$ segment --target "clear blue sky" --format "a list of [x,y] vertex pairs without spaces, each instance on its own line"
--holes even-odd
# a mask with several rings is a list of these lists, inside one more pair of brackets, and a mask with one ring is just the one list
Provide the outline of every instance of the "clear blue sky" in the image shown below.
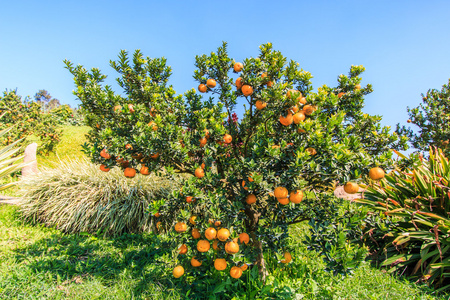
[[173,69],[171,83],[179,94],[197,85],[192,78],[195,55],[212,52],[225,40],[229,43],[230,55],[239,61],[246,57],[257,56],[260,44],[270,42],[286,56],[299,62],[302,68],[312,73],[315,88],[323,84],[335,86],[338,74],[347,73],[351,65],[364,65],[363,84],[372,83],[375,91],[366,98],[365,113],[383,115],[383,124],[393,126],[399,122],[406,124],[406,106],[415,107],[421,102],[420,94],[431,88],[439,88],[450,79],[450,1],[287,1],[84,1],[2,1],[0,23],[0,89],[18,89],[18,94],[33,96],[39,89],[45,89],[62,102],[75,106],[80,103],[72,94],[74,86],[72,77],[64,67],[63,60],[68,59],[89,68],[97,67],[110,76],[107,82],[112,84],[115,74],[109,66],[109,59],[115,59],[122,48],[131,51],[138,48],[147,56],[156,57],[165,56]]

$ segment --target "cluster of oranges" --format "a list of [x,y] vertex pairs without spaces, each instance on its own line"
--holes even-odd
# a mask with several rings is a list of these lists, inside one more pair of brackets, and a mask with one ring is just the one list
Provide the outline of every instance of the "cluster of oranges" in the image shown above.
[[[240,250],[239,243],[247,245],[250,241],[250,238],[248,234],[244,232],[239,234],[239,238],[230,239],[231,232],[226,228],[220,228],[221,222],[216,220],[213,225],[219,229],[217,229],[211,226],[207,228],[204,233],[204,239],[202,239],[202,235],[198,228],[193,228],[191,231],[192,238],[198,240],[196,248],[199,253],[207,253],[211,248],[211,241],[213,242],[212,247],[214,251],[218,251],[220,249],[219,242],[225,242],[224,248],[225,252],[232,255],[237,254]],[[247,270],[248,265],[244,263],[240,266],[233,266],[230,270],[230,276],[237,279],[241,277],[243,272]],[[222,271],[226,269],[228,264],[225,258],[216,258],[214,261],[214,266],[216,270]],[[174,228],[177,233],[182,233],[188,230],[187,224],[183,222],[177,222],[174,227]],[[184,269],[180,264],[173,269],[173,276],[177,278],[181,277],[184,273]],[[192,267],[199,267],[204,263],[193,256],[190,261]],[[188,247],[186,244],[182,244],[178,250],[179,255],[185,255],[188,251]],[[195,226],[196,224],[196,216],[191,216],[188,222]],[[213,222],[210,219],[210,223],[212,226]]]
[[208,88],[212,89],[213,88],[216,86],[216,81],[213,79],[211,78],[207,80],[206,84],[201,83],[198,87],[199,92],[203,93],[207,92]]
[[287,189],[284,187],[278,186],[280,187],[275,188],[273,194],[277,199],[280,204],[285,205],[289,204],[289,202],[291,202],[295,204],[299,204],[302,201],[303,197],[303,192],[300,190],[294,190],[289,193]]
[[[380,180],[385,177],[385,173],[383,169],[379,167],[373,167],[375,168],[371,168],[369,172],[369,177],[373,180]],[[359,190],[359,186],[357,183],[351,182],[347,182],[344,186],[344,191],[349,194],[354,194],[358,192]]]

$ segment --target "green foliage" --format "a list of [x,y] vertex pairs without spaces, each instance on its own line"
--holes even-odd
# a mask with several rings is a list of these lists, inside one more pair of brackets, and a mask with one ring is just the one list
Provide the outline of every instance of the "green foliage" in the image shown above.
[[423,159],[411,170],[401,171],[396,169],[386,176],[381,182],[369,184],[363,198],[355,201],[367,205],[373,210],[381,212],[386,221],[376,226],[372,223],[367,229],[371,231],[374,242],[371,249],[376,251],[380,257],[384,259],[381,265],[387,267],[391,272],[395,271],[408,275],[417,280],[445,289],[450,288],[449,274],[450,262],[450,217],[450,164],[441,149],[430,149],[428,160]]
[[40,141],[40,147],[38,148],[38,152],[46,155],[51,152],[59,141],[62,134],[62,131],[56,129],[56,124],[51,114],[42,113],[40,103],[23,101],[21,96],[17,95],[16,91],[5,91],[2,98],[0,95],[0,112],[3,116],[0,120],[0,129],[8,128],[14,125],[17,126],[15,130],[10,132],[0,140],[1,144],[8,145],[17,140],[21,140],[20,146],[24,144],[26,140],[24,138],[33,135],[37,136]]
[[81,125],[81,123],[77,115],[76,111],[66,104],[62,105],[59,105],[48,112],[52,114],[56,122],[61,125],[70,125],[77,126]]
[[442,148],[446,156],[450,156],[450,148],[449,144],[450,138],[450,78],[448,83],[443,85],[441,90],[431,89],[424,96],[422,93],[422,102],[418,107],[412,108],[407,108],[409,118],[408,122],[417,126],[419,131],[415,132],[413,129],[403,126],[397,125],[397,131],[400,134],[405,134],[409,137],[414,148],[418,149],[419,151],[426,152],[430,145],[431,146]]
[[[201,96],[192,89],[178,96],[168,82],[171,71],[165,59],[145,58],[138,49],[131,58],[126,51],[121,51],[117,61],[111,61],[111,65],[120,75],[117,81],[124,91],[124,96],[113,91],[110,86],[102,84],[106,77],[97,69],[87,70],[79,65],[75,67],[69,60],[65,62],[68,69],[74,76],[76,86],[75,95],[81,100],[87,123],[92,128],[84,149],[95,163],[125,168],[123,159],[132,169],[141,164],[156,172],[165,169],[169,178],[176,172],[192,174],[204,164],[204,177],[185,176],[183,187],[151,207],[152,212],[162,214],[162,228],[173,229],[174,219],[187,223],[190,216],[197,216],[195,227],[202,232],[210,226],[210,220],[218,220],[231,231],[231,239],[246,231],[252,239],[249,245],[240,244],[240,253],[231,256],[223,251],[225,242],[219,242],[219,252],[191,253],[205,262],[199,270],[206,272],[211,265],[214,257],[225,257],[231,266],[243,262],[256,262],[264,275],[262,256],[265,251],[281,256],[287,249],[288,226],[315,215],[323,196],[337,182],[344,182],[367,173],[370,166],[388,166],[392,163],[389,148],[404,149],[406,139],[390,132],[387,127],[382,128],[379,123],[380,118],[361,113],[365,95],[371,92],[371,85],[360,88],[362,66],[352,66],[348,76],[340,75],[338,86],[333,88],[324,86],[313,92],[310,73],[300,68],[298,63],[288,60],[269,43],[261,46],[258,57],[243,60],[244,69],[239,74],[244,84],[252,86],[253,94],[245,96],[241,89],[235,90],[233,67],[235,60],[227,55],[227,44],[223,43],[216,52],[196,57],[194,77],[200,84],[206,84],[208,79],[214,79],[217,85],[207,89],[208,98]],[[283,186],[289,191],[302,190],[306,199],[300,204],[281,205],[272,193],[277,186]],[[184,243],[194,250],[197,241],[190,237],[190,230],[181,234],[171,231],[173,249]],[[305,120],[288,126],[282,124],[279,119],[293,113],[298,109],[306,114]],[[236,112],[237,104],[245,102],[243,118],[239,121]],[[246,204],[246,197],[253,193],[257,199],[256,204]],[[268,104],[262,111],[255,108],[257,100]],[[181,264],[188,267],[189,257],[177,257]],[[232,136],[231,144],[224,141],[225,133]],[[103,158],[100,154],[105,149],[111,158]],[[186,198],[191,196],[197,201],[187,203]]]
[[82,160],[73,160],[60,163],[55,169],[43,169],[38,176],[28,177],[21,180],[21,185],[24,200],[21,205],[21,211],[25,219],[35,222],[40,222],[49,226],[53,226],[65,232],[77,233],[82,232],[100,232],[105,235],[118,235],[129,232],[133,233],[151,230],[154,218],[146,212],[148,206],[152,201],[166,197],[176,186],[175,182],[170,182],[151,176],[129,180],[123,177],[117,169],[107,173],[100,171],[97,166]]

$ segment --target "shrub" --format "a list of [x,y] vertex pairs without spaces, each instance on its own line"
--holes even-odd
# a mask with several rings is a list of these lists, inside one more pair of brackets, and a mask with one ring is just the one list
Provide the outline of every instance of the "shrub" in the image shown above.
[[[334,182],[344,182],[368,172],[369,166],[390,164],[390,147],[402,148],[406,141],[379,124],[380,117],[362,113],[364,97],[373,90],[370,85],[360,87],[362,66],[352,66],[348,75],[339,75],[337,87],[320,86],[317,92],[313,92],[310,73],[301,69],[296,61],[289,61],[269,43],[261,46],[258,57],[245,59],[240,65],[228,55],[227,44],[223,43],[216,52],[196,57],[194,77],[199,84],[199,93],[192,89],[179,96],[168,82],[172,71],[165,58],[148,58],[137,50],[131,58],[126,51],[121,51],[118,60],[110,64],[120,75],[117,81],[125,93],[115,93],[110,86],[102,84],[106,77],[96,67],[89,71],[66,60],[67,69],[74,75],[76,87],[75,92],[86,112],[87,124],[92,127],[85,149],[92,161],[109,167],[118,166],[125,169],[124,175],[132,177],[139,170],[159,172],[163,166],[170,176],[176,172],[187,173],[181,189],[152,206],[152,210],[161,214],[161,227],[170,229],[175,252],[184,243],[190,249],[188,255],[180,255],[173,261],[185,266],[188,273],[216,274],[214,258],[222,258],[216,267],[227,272],[245,262],[257,265],[260,278],[264,281],[268,274],[264,258],[265,251],[289,264],[291,257],[287,243],[289,225],[310,217],[320,205],[322,196]],[[219,240],[207,241],[208,237],[202,235],[218,230]],[[191,267],[191,256],[204,263],[196,269]],[[241,103],[245,103],[243,116],[240,121],[237,114]],[[200,243],[195,239],[200,235]],[[218,245],[217,251],[211,250]]]
[[65,232],[87,232],[92,233],[99,232],[105,235],[117,235],[127,232],[140,232],[149,230],[154,222],[154,217],[146,211],[149,205],[154,201],[168,196],[176,186],[176,182],[169,182],[154,175],[129,180],[123,177],[122,172],[116,169],[106,173],[99,170],[98,166],[83,160],[62,161],[56,169],[44,169],[39,175],[25,178],[21,181],[21,185],[23,193],[23,201],[21,208],[24,218],[29,221],[43,223],[49,226],[53,226]]
[[388,268],[392,272],[398,272],[439,287],[441,291],[450,288],[450,184],[450,164],[441,149],[430,149],[428,160],[422,159],[413,169],[402,171],[397,169],[388,174],[381,182],[368,185],[363,199],[354,200],[382,213],[385,220],[383,223],[372,223],[367,226],[373,240],[370,251],[378,253],[378,257],[382,259],[381,266]]

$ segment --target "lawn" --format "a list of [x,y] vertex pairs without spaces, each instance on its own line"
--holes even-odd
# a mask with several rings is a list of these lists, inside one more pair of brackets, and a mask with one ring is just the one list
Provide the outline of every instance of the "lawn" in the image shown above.
[[[317,253],[308,251],[306,245],[299,243],[308,231],[308,226],[305,222],[290,227],[290,245],[296,249],[293,253],[293,262],[287,266],[280,264],[271,257],[266,257],[269,269],[271,273],[265,286],[256,278],[256,269],[247,271],[241,280],[233,280],[226,274],[215,271],[216,277],[196,276],[202,278],[194,281],[188,269],[186,275],[178,279],[174,279],[171,273],[175,263],[172,259],[172,249],[166,246],[169,239],[165,236],[157,236],[150,233],[140,234],[127,234],[114,238],[107,238],[93,234],[66,234],[54,229],[22,222],[16,206],[0,205],[0,299],[192,299],[209,297],[215,299],[307,299],[443,299],[448,297],[434,295],[426,286],[418,286],[404,279],[390,275],[365,263],[352,274],[347,276],[335,275],[325,271],[324,263]],[[82,156],[80,144],[84,143],[84,136],[88,127],[64,127],[65,134],[55,153],[45,157],[38,157],[39,166],[53,167],[60,160]],[[220,284],[225,285],[227,292],[219,290]]]

